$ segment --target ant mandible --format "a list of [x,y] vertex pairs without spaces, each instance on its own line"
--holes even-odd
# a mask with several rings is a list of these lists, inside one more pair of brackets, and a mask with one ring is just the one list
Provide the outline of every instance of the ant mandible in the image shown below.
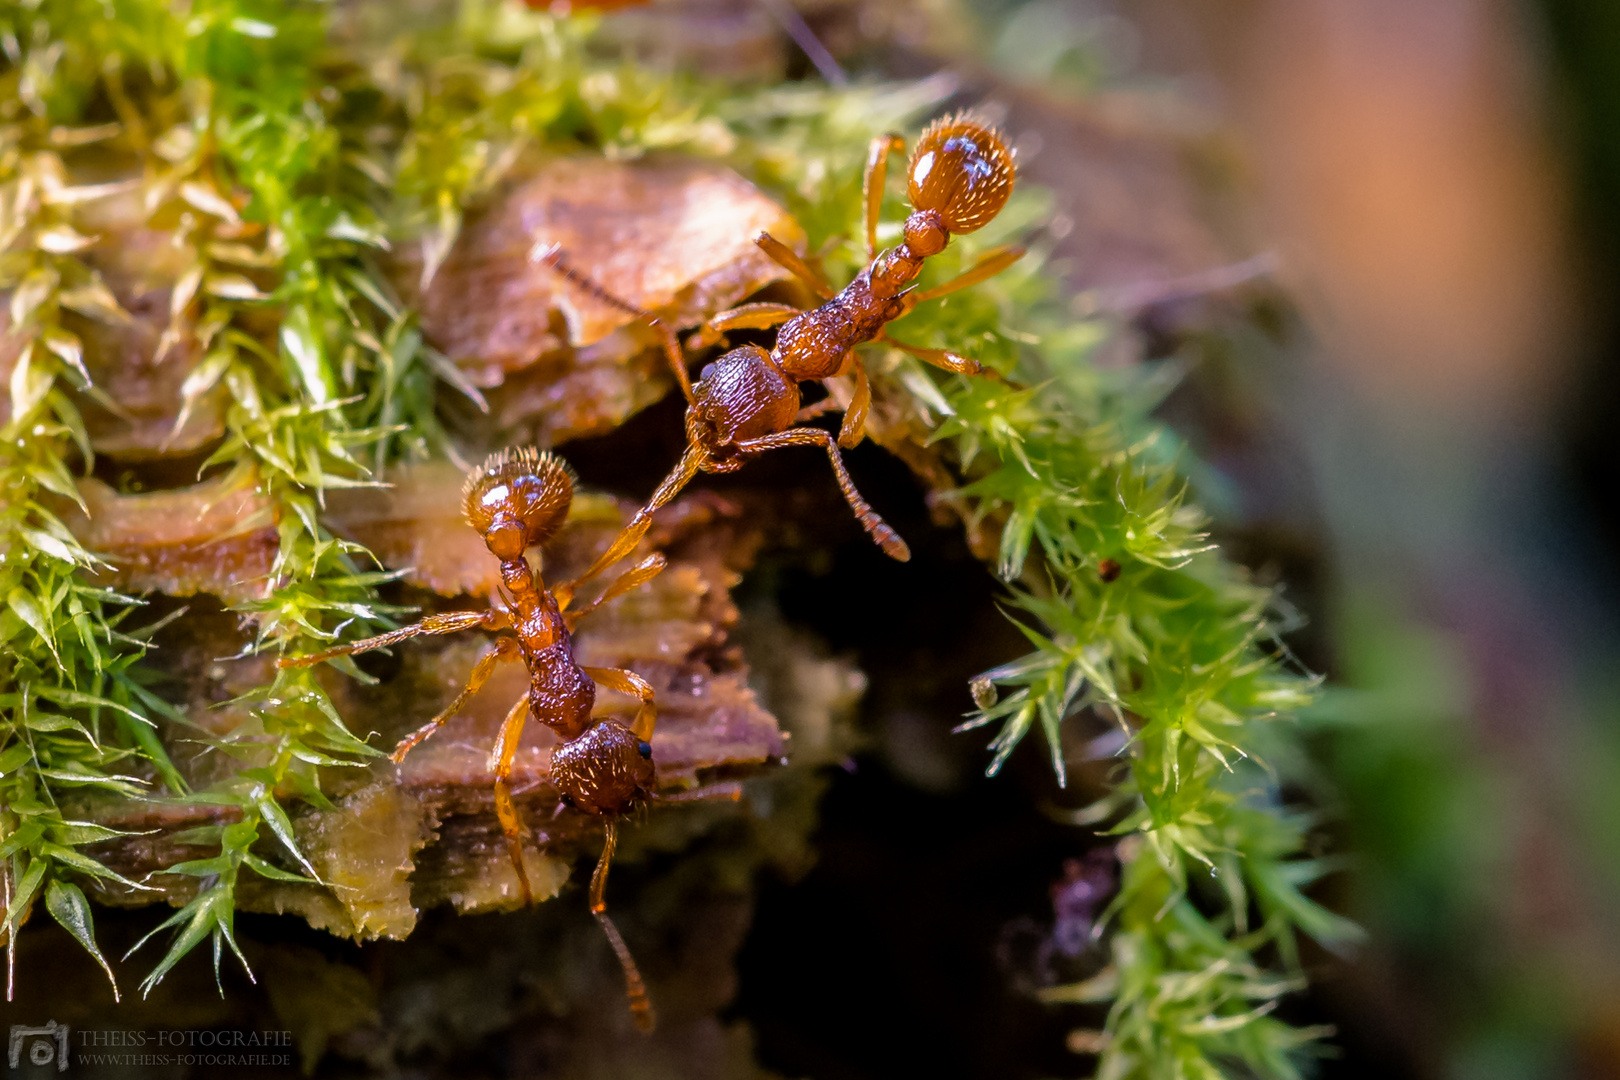
[[[947,351],[918,347],[889,337],[884,328],[920,303],[966,288],[1001,272],[1025,254],[1023,248],[1008,245],[989,250],[969,271],[923,292],[912,286],[926,258],[943,250],[952,235],[972,232],[986,225],[1004,206],[1014,185],[1014,157],[997,130],[971,116],[960,114],[934,122],[922,134],[908,164],[908,197],[913,209],[903,225],[903,243],[878,255],[876,234],[889,155],[905,151],[904,139],[893,134],[876,137],[870,145],[863,186],[868,265],[838,294],[798,254],[765,232],[755,242],[824,301],[809,311],[778,303],[750,303],[715,315],[688,342],[696,348],[716,344],[727,330],[780,328],[772,351],[751,344],[733,348],[703,368],[699,382],[691,383],[675,331],[568,266],[556,246],[539,248],[531,255],[602,301],[648,320],[661,335],[668,359],[687,400],[686,431],[688,446],[681,460],[614,542],[577,581],[592,579],[628,553],[650,526],[653,512],[671,500],[699,472],[730,473],[761,452],[787,446],[820,446],[827,452],[840,489],[861,524],[885,552],[901,562],[910,558],[908,546],[857,493],[838,450],[859,443],[871,401],[865,366],[853,350],[862,343],[880,341],[945,370],[961,374],[982,374],[978,362]],[[826,429],[794,426],[828,409],[822,401],[801,409],[799,382],[853,373],[856,386],[836,441]]]
[[[310,655],[279,658],[278,667],[306,667],[329,659],[386,647],[419,635],[443,635],[477,627],[492,631],[510,629],[474,667],[465,687],[440,714],[400,742],[390,757],[396,763],[448,721],[482,687],[500,663],[522,660],[530,675],[529,691],[507,712],[490,756],[496,809],[526,906],[534,899],[522,859],[523,823],[510,794],[509,780],[526,717],[532,715],[562,739],[551,754],[550,777],[563,802],[605,819],[604,846],[591,880],[589,907],[603,928],[625,974],[631,1010],[638,1027],[650,1032],[654,1019],[645,984],[617,928],[606,914],[605,889],[610,862],[616,849],[618,818],[656,798],[651,743],[657,715],[653,686],[631,670],[579,666],[573,652],[571,633],[583,615],[655,577],[667,563],[662,555],[652,555],[624,572],[593,602],[571,613],[535,573],[525,556],[526,549],[547,542],[564,524],[572,499],[574,478],[560,457],[526,447],[497,453],[469,476],[462,494],[465,517],[501,564],[501,600],[484,610],[432,615],[414,625]],[[597,684],[638,697],[641,703],[631,725],[592,717]],[[741,791],[733,784],[661,798],[664,802],[721,794],[736,799]],[[577,582],[566,587],[571,598]]]

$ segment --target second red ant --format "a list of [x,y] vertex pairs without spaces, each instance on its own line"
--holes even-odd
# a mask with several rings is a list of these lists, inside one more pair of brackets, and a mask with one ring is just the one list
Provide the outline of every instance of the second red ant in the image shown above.
[[[279,667],[302,667],[399,643],[415,636],[448,634],[467,629],[508,630],[476,664],[465,686],[441,713],[400,742],[390,757],[397,763],[456,714],[502,662],[523,661],[530,677],[529,691],[508,711],[490,756],[496,810],[526,905],[534,899],[522,857],[523,822],[512,800],[509,782],[514,758],[528,715],[551,728],[561,739],[551,755],[550,778],[563,803],[604,819],[604,846],[591,880],[589,902],[624,970],[632,1013],[638,1026],[649,1032],[655,1020],[644,982],[604,903],[607,874],[616,848],[618,820],[646,802],[740,797],[740,787],[731,783],[669,796],[657,795],[651,742],[657,715],[653,686],[631,670],[580,666],[574,656],[571,633],[584,614],[654,578],[667,564],[663,555],[650,556],[623,573],[597,599],[574,612],[539,578],[524,554],[530,547],[544,544],[562,527],[571,504],[575,480],[559,457],[527,448],[495,454],[470,475],[462,493],[465,517],[501,564],[500,601],[483,610],[431,615],[417,624],[313,654],[278,659]],[[592,717],[597,684],[638,697],[641,704],[631,724]],[[563,586],[571,598],[575,585]]]
[[[649,320],[663,338],[665,352],[688,403],[686,422],[687,448],[680,462],[602,556],[578,580],[584,583],[629,553],[651,525],[652,516],[700,472],[730,473],[761,452],[788,446],[818,446],[827,452],[839,486],[859,522],[889,556],[905,562],[910,549],[857,492],[838,451],[860,442],[871,400],[866,371],[854,348],[878,340],[954,374],[980,374],[978,362],[947,351],[910,345],[888,336],[884,327],[919,304],[976,284],[1004,270],[1025,254],[1022,248],[1006,245],[987,252],[970,270],[943,284],[919,292],[913,284],[926,258],[942,251],[954,234],[970,233],[986,225],[1004,207],[1016,179],[1012,153],[996,130],[967,115],[937,121],[924,131],[907,165],[908,196],[913,209],[904,223],[902,244],[878,254],[876,234],[889,155],[905,150],[900,135],[881,135],[870,144],[863,185],[868,265],[839,293],[798,255],[765,232],[756,239],[760,247],[824,301],[808,312],[782,303],[751,303],[714,315],[690,341],[697,348],[716,343],[727,330],[781,328],[771,351],[752,344],[733,348],[703,368],[699,382],[691,382],[675,331],[569,267],[556,247],[539,248],[531,255],[602,301]],[[796,425],[826,410],[821,402],[802,408],[799,384],[852,372],[856,385],[836,442],[827,430]]]

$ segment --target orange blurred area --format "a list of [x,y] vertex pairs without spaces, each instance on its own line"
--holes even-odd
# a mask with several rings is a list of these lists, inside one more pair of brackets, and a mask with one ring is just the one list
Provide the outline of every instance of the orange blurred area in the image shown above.
[[1546,136],[1547,87],[1526,12],[1486,0],[1423,1],[1262,0],[1199,14],[1258,174],[1265,233],[1284,253],[1288,279],[1326,347],[1323,354],[1363,392],[1401,408],[1507,416],[1539,413],[1553,403],[1566,375],[1576,283],[1570,264],[1565,168]]

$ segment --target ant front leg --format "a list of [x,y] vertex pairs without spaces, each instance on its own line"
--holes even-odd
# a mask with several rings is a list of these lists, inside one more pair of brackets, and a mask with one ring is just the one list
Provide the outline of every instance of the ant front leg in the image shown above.
[[528,698],[525,694],[516,702],[502,722],[490,759],[490,765],[494,774],[494,797],[497,816],[506,840],[510,859],[518,877],[523,903],[527,907],[533,903],[533,893],[524,865],[522,851],[523,821],[511,797],[509,779],[516,750],[519,745],[528,714]]
[[735,329],[768,329],[787,321],[802,313],[802,309],[787,304],[761,302],[744,305],[719,313],[704,323],[700,330],[688,338],[687,346],[694,350],[706,348],[719,343],[725,331]]
[[833,298],[835,292],[821,274],[808,265],[796,252],[763,230],[755,239],[755,243],[774,261],[791,272],[824,301]]
[[583,667],[585,674],[601,686],[640,698],[641,704],[630,727],[631,732],[642,742],[650,741],[656,727],[657,713],[654,688],[641,676],[632,671],[615,668]]
[[682,459],[606,551],[577,580],[559,585],[551,590],[560,608],[566,608],[579,586],[595,578],[630,552],[650,528],[654,512],[673,499],[700,470],[709,459],[701,446],[689,445]]
[[643,1033],[650,1033],[655,1027],[655,1017],[644,981],[623,938],[606,912],[605,891],[612,857],[616,849],[618,820],[610,817],[605,824],[604,847],[591,879],[589,905],[592,913],[602,927],[625,974],[629,1004],[635,1024]]
[[519,660],[522,656],[515,638],[501,637],[496,640],[494,649],[482,657],[474,667],[466,685],[447,707],[426,724],[400,742],[390,756],[395,763],[400,763],[413,748],[434,733],[459,711],[466,702],[484,685],[499,663]]
[[889,155],[896,153],[903,153],[905,149],[904,139],[896,134],[891,133],[875,137],[870,143],[867,162],[863,180],[863,199],[865,207],[865,215],[867,262],[871,263],[877,256],[876,233],[884,191]]
[[488,630],[498,630],[508,625],[505,613],[492,608],[481,612],[454,612],[429,616],[416,624],[316,653],[294,657],[279,657],[276,664],[280,668],[306,667],[341,656],[365,652],[390,646],[417,636],[450,634],[475,627],[481,627]]
[[781,447],[803,445],[821,446],[827,452],[840,489],[859,522],[885,553],[899,561],[909,561],[909,549],[905,542],[866,502],[857,491],[843,462],[836,443],[829,432],[816,428],[794,428],[755,439],[736,443],[739,453],[754,454]]

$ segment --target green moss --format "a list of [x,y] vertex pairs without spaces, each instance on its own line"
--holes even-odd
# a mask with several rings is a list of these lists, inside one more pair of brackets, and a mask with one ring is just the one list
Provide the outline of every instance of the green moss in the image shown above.
[[[115,319],[110,297],[73,253],[52,254],[43,237],[69,220],[32,179],[54,169],[53,129],[121,121],[112,146],[162,170],[193,209],[195,263],[178,290],[196,301],[205,354],[185,387],[189,402],[222,385],[230,398],[226,440],[211,461],[249,474],[277,509],[281,542],[269,598],[244,607],[257,621],[256,649],[302,650],[388,622],[374,590],[389,575],[321,524],[322,491],[364,482],[389,460],[445,454],[435,397],[473,391],[427,346],[375,265],[391,240],[421,238],[429,277],[459,231],[462,213],[530,145],[626,155],[661,147],[723,158],[787,201],[817,245],[841,235],[826,261],[835,280],[859,267],[859,175],[870,136],[920,120],[937,98],[930,84],[830,90],[806,85],[737,93],[591,58],[588,24],[470,0],[443,25],[406,25],[397,5],[351,5],[335,38],[326,5],[268,0],[37,0],[0,11],[0,286],[13,289],[13,324],[32,341],[12,380],[13,417],[0,435],[1,618],[0,853],[8,862],[10,933],[38,898],[94,952],[88,905],[74,881],[109,873],[73,849],[105,836],[63,819],[53,792],[73,784],[142,791],[134,772],[162,779],[172,796],[223,805],[229,812],[197,842],[218,842],[219,855],[168,870],[202,879],[197,897],[164,925],[181,928],[146,987],[204,939],[230,946],[234,883],[244,866],[269,878],[300,876],[253,853],[261,836],[310,877],[281,801],[293,796],[323,803],[318,770],[361,763],[372,751],[352,736],[307,670],[287,671],[248,698],[254,720],[219,744],[243,762],[232,781],[209,793],[186,793],[154,734],[152,718],[173,712],[141,682],[141,638],[116,629],[137,602],[84,584],[89,557],[36,498],[42,490],[73,497],[66,461],[90,448],[62,382],[87,385],[77,346],[55,317],[63,306]],[[976,679],[970,727],[999,723],[991,771],[1038,725],[1060,778],[1059,724],[1088,705],[1115,716],[1129,737],[1129,772],[1092,820],[1117,820],[1127,859],[1108,972],[1054,999],[1113,998],[1102,1076],[1214,1076],[1235,1060],[1264,1075],[1294,1076],[1295,1051],[1321,1033],[1295,1030],[1267,1014],[1297,981],[1296,933],[1334,945],[1356,932],[1298,892],[1327,866],[1301,857],[1306,822],[1283,809],[1260,752],[1288,740],[1276,722],[1311,699],[1316,683],[1280,663],[1268,594],[1215,553],[1147,406],[1154,398],[1145,375],[1102,375],[1086,363],[1098,329],[1067,316],[1038,252],[996,279],[909,315],[897,336],[970,354],[1028,389],[988,379],[944,378],[903,355],[871,350],[876,391],[905,400],[964,478],[953,497],[973,527],[1000,529],[998,565],[1031,653]],[[1022,189],[995,225],[930,262],[940,281],[989,245],[1018,236],[1046,213],[1043,193]],[[250,249],[209,241],[237,220],[263,228]],[[1288,970],[1271,973],[1254,957],[1271,946]],[[1120,564],[1116,580],[1098,575],[1103,558]]]

